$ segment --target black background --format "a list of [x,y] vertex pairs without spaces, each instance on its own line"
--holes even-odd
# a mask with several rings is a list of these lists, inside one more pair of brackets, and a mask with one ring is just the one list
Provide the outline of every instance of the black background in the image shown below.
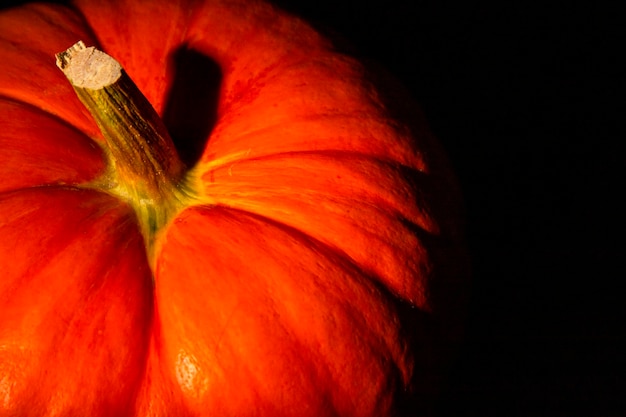
[[626,280],[623,238],[626,229],[623,178],[624,167],[623,84],[625,73],[619,66],[624,50],[618,1],[613,11],[601,3],[507,2],[415,1],[279,0],[275,3],[350,41],[362,56],[379,62],[399,78],[422,105],[434,131],[450,154],[465,196],[468,240],[473,264],[473,285],[466,338],[437,408],[438,416],[626,416],[626,314],[622,281]]
[[279,1],[282,6],[346,37],[364,57],[376,60],[397,76],[421,103],[437,136],[443,143],[453,162],[466,199],[468,241],[473,261],[473,288],[465,343],[449,377],[437,410],[439,416],[626,416],[626,327],[624,245],[625,220],[624,187],[624,70],[619,65],[626,38],[619,30],[623,14],[600,3],[564,3],[425,1],[310,1]]
[[624,172],[623,82],[626,75],[619,64],[625,38],[618,30],[623,15],[598,3],[463,2],[438,1],[404,2],[391,0],[350,2],[321,1],[278,2],[291,10],[337,32],[351,41],[362,55],[382,63],[403,82],[422,105],[434,130],[451,157],[465,196],[468,240],[473,262],[473,288],[466,339],[438,406],[439,416],[626,416],[626,309],[623,302],[625,209],[622,195]]

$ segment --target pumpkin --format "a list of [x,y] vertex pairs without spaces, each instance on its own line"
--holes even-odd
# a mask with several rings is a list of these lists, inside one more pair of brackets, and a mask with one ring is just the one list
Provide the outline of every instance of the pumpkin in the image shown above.
[[[351,58],[301,20],[257,0],[107,1],[77,0],[74,5],[28,4],[0,13],[0,416],[387,416],[418,409],[430,394],[441,354],[455,330],[456,304],[466,270],[459,216],[458,191],[446,159],[418,109],[391,80]],[[81,40],[116,59],[134,87],[127,102],[113,104],[105,113],[145,99],[161,139],[126,132],[112,145],[106,122],[81,102],[79,90],[54,63],[54,56]],[[126,146],[136,135],[144,152],[131,157],[126,150],[112,152],[116,145]],[[159,167],[149,168],[155,154]]]

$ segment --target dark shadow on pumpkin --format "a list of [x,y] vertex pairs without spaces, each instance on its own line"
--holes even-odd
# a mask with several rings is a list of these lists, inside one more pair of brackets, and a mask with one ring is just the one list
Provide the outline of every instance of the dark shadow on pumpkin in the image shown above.
[[[411,185],[418,199],[417,203],[433,220],[439,227],[439,233],[431,233],[408,219],[400,219],[406,228],[416,236],[429,254],[431,270],[426,289],[430,310],[428,312],[417,308],[406,300],[396,298],[396,305],[400,321],[414,358],[414,369],[413,390],[409,395],[399,391],[397,399],[401,416],[434,416],[454,363],[462,345],[469,290],[469,261],[458,225],[448,220],[459,217],[457,196],[441,192],[449,189],[449,185],[445,179],[404,166],[398,168],[402,170],[403,176]],[[379,286],[380,292],[388,292],[389,298],[395,297],[385,287]]]
[[169,58],[169,63],[173,68],[174,74],[172,87],[168,94],[166,105],[163,115],[163,120],[173,140],[182,161],[188,168],[194,166],[201,156],[210,134],[216,122],[220,86],[222,79],[222,73],[218,64],[209,57],[184,45],[178,48]]
[[404,404],[407,416],[429,416],[434,415],[452,371],[452,366],[458,355],[462,346],[469,299],[469,259],[462,242],[454,238],[432,235],[411,222],[405,220],[405,225],[414,232],[428,252],[433,266],[431,278],[426,289],[431,311],[426,313],[415,308],[405,301],[399,301],[399,316],[414,354],[415,361],[414,378],[414,392],[411,400]]

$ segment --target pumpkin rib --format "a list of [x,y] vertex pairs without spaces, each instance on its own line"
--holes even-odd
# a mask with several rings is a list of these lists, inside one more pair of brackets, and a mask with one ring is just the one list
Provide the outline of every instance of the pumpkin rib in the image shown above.
[[[397,277],[381,275],[381,270],[377,271],[372,267],[366,268],[360,265],[363,261],[357,260],[354,256],[347,253],[345,248],[326,236],[311,236],[311,230],[306,230],[282,220],[278,215],[272,216],[254,211],[253,209],[235,205],[216,204],[212,207],[221,207],[235,210],[262,218],[271,223],[276,223],[297,231],[324,245],[329,249],[340,253],[351,263],[359,265],[359,269],[373,280],[384,287],[394,297],[410,303],[418,309],[427,312],[431,312],[431,307],[426,300],[427,288],[424,282],[413,282],[413,286],[406,286],[405,281],[407,277],[403,277],[400,281]],[[410,259],[401,267],[413,271],[413,276],[421,276],[427,282],[431,274],[430,264],[422,265],[407,257],[416,251],[413,249],[406,249],[393,240],[393,245],[388,249],[390,253],[394,252],[399,258]],[[366,229],[362,226],[360,230],[365,238],[372,242],[388,242],[380,236],[379,229],[375,228]],[[423,229],[409,220],[400,217],[396,220],[403,225],[413,225],[405,229],[412,232]],[[426,252],[424,241],[422,236],[414,236],[421,251]],[[428,232],[424,231],[427,236],[431,236]],[[203,206],[193,206],[198,208]]]
[[[281,144],[281,148],[264,150],[263,154],[258,154],[259,147],[249,146],[251,152],[235,152],[237,156],[242,155],[247,156],[251,159],[292,154],[321,153],[335,153],[339,155],[368,157],[383,162],[402,165],[425,173],[425,168],[422,163],[408,160],[399,160],[392,155],[383,153],[386,148],[383,143],[376,147],[372,147],[368,142],[376,142],[377,137],[369,136],[366,132],[357,138],[361,138],[360,144],[353,135],[349,138],[339,135],[331,137],[325,136],[318,138],[314,135],[307,138],[307,142],[302,143],[301,146],[308,145],[308,148],[293,150],[287,150],[292,144],[285,146]],[[300,119],[290,119],[288,127],[295,130],[300,122],[314,122],[318,120],[326,122],[329,120],[338,122],[352,119],[357,120],[368,120],[369,123],[376,122],[377,118],[367,117],[360,115],[350,116],[343,114],[331,114],[319,113],[317,114],[304,116]],[[272,136],[276,130],[286,128],[284,120],[275,122],[277,123],[241,133],[227,140],[235,142],[240,141],[244,142],[248,137],[253,138],[263,135]],[[212,154],[212,145],[210,140],[204,155],[210,155],[211,159],[206,159],[199,162],[200,167],[211,166],[225,159],[229,162],[235,159],[223,157],[214,160]],[[215,139],[221,138],[223,134],[219,129],[222,122],[217,120]],[[333,143],[333,148],[323,148],[319,145]],[[341,148],[336,145],[342,139],[346,140]],[[384,119],[379,116],[380,121]],[[253,155],[252,150],[256,151]]]
[[[437,179],[432,175],[415,168],[387,158],[357,151],[329,149],[317,149],[315,150],[307,150],[285,151],[268,154],[250,156],[251,153],[237,153],[234,158],[221,160],[216,164],[207,163],[195,168],[193,176],[200,176],[205,192],[210,194],[210,189],[217,180],[215,175],[219,170],[228,169],[240,164],[271,163],[276,161],[277,167],[283,160],[289,160],[291,164],[296,165],[296,160],[305,167],[306,161],[319,159],[329,162],[336,162],[338,166],[345,166],[347,161],[370,166],[387,174],[392,173],[397,174],[403,183],[402,191],[404,195],[400,196],[398,190],[378,189],[361,185],[361,190],[365,193],[368,189],[371,199],[376,198],[368,203],[394,217],[399,215],[411,222],[428,233],[439,235],[439,231],[436,227],[428,212],[424,211],[424,202],[413,208],[411,214],[402,204],[406,202],[406,197],[420,197],[410,182],[419,181],[421,185],[426,181],[433,182]],[[322,189],[315,191],[304,187],[302,191],[323,193],[328,190]],[[353,171],[355,177],[365,176],[364,172]],[[387,207],[393,207],[393,210],[383,210]],[[359,201],[366,203],[365,199]],[[388,192],[383,194],[382,190]],[[271,168],[267,168],[269,173]],[[403,174],[398,174],[401,170]]]
[[92,142],[101,148],[99,141],[95,138],[89,135],[80,128],[74,125],[63,118],[60,115],[50,112],[44,108],[37,106],[34,102],[25,101],[19,98],[0,93],[0,100],[7,102],[14,103],[26,107],[31,111],[40,115],[54,120],[65,127],[71,129],[82,136],[89,141]]
[[[341,111],[316,111],[303,114],[296,114],[292,111],[286,116],[277,116],[270,123],[265,119],[255,124],[241,125],[238,121],[243,115],[225,115],[217,121],[202,157],[200,165],[212,164],[223,159],[231,160],[230,154],[253,156],[295,151],[334,150],[338,151],[362,153],[376,158],[409,166],[422,172],[426,172],[430,169],[424,160],[424,155],[413,150],[414,145],[409,145],[410,137],[405,128],[390,125],[381,112],[365,110],[353,116]],[[329,124],[335,126],[334,130],[328,131]],[[231,118],[233,124],[224,127]],[[253,114],[253,109],[245,111]]]
[[[375,286],[382,285],[385,291],[392,295],[394,294],[381,283],[380,277],[377,277],[361,267],[357,262],[340,248],[331,245],[311,235],[305,231],[301,230],[278,219],[265,216],[265,215],[230,206],[217,205],[213,206],[194,206],[189,209],[201,209],[212,210],[214,209],[227,210],[232,217],[236,218],[235,212],[267,224],[282,231],[284,233],[299,241],[306,247],[311,247],[328,258],[332,260],[334,264],[340,265],[347,270],[353,270],[354,275],[366,277],[367,281],[374,284]],[[409,301],[395,294],[394,297],[404,301]],[[363,316],[359,316],[354,318],[357,321]]]
[[[270,160],[262,166],[259,160],[246,164],[242,162],[221,170],[207,173],[202,194],[210,198],[211,203],[240,209],[279,221],[313,236],[350,254],[355,261],[365,264],[380,278],[387,277],[386,283],[396,292],[425,308],[425,283],[430,277],[429,266],[413,260],[416,253],[427,253],[427,248],[414,232],[418,229],[436,237],[440,232],[432,218],[427,196],[423,195],[402,177],[395,166],[376,165],[361,167],[358,160],[342,159],[323,162],[297,158],[293,156],[284,160]],[[336,174],[346,178],[334,180],[333,167],[340,167]],[[368,182],[368,177],[386,181],[379,184]],[[416,201],[408,211],[404,205],[407,201]],[[351,236],[350,246],[342,238],[343,234]],[[323,167],[323,172],[316,172],[316,166]],[[424,279],[415,281],[415,276],[420,276]],[[359,242],[369,242],[366,246]]]
[[[22,102],[28,103],[49,113],[57,115],[91,137],[100,137],[99,130],[73,92],[58,69],[54,68],[54,54],[65,49],[80,38],[89,43],[93,42],[86,30],[84,22],[69,8],[59,5],[37,3],[17,7],[6,13],[0,13],[0,60],[3,64],[3,69],[0,73],[0,95]],[[31,77],[24,76],[24,66],[38,69]],[[43,31],[46,35],[40,36]]]
[[[203,157],[205,161],[216,151],[222,153],[212,145],[220,140],[222,124],[232,123],[224,134],[227,138],[229,150],[237,149],[240,133],[251,134],[250,126],[266,126],[268,119],[283,132],[287,125],[291,130],[287,138],[290,145],[293,139],[288,137],[312,133],[312,128],[293,126],[302,117],[309,117],[312,111],[332,120],[327,122],[339,128],[340,123],[331,116],[338,111],[343,114],[347,111],[361,114],[367,122],[373,120],[388,121],[389,115],[379,94],[375,94],[374,84],[364,81],[365,68],[353,59],[335,51],[330,42],[321,38],[302,22],[272,26],[261,17],[245,10],[232,18],[239,23],[236,27],[223,29],[229,35],[225,40],[228,49],[206,36],[197,36],[197,28],[189,30],[194,37],[188,42],[193,48],[215,59],[220,65],[224,74],[217,124]],[[386,153],[393,147],[394,159],[408,163],[407,155],[413,157],[409,143],[412,139],[388,128],[374,140],[364,137],[363,142],[372,144],[379,153]],[[283,48],[264,50],[261,56],[255,53],[254,46],[271,45],[283,36],[288,38],[288,46]],[[258,20],[263,21],[264,33],[258,34],[249,28]],[[289,118],[289,124],[271,119],[277,113]],[[208,15],[199,20],[204,25],[212,24],[214,18]],[[347,132],[348,138],[365,130],[360,125],[355,132]],[[324,132],[319,141],[335,140]],[[232,59],[232,49],[239,51],[236,59]],[[264,142],[275,143],[280,141],[270,138]],[[334,77],[338,70],[342,73],[342,78]],[[255,1],[254,6],[268,12]],[[192,26],[200,25],[195,20]],[[219,3],[218,9],[225,6]],[[217,22],[218,28],[223,23]]]
[[[288,150],[258,155],[251,152],[239,152],[234,154],[234,157],[202,163],[192,170],[202,172],[206,175],[211,170],[216,170],[224,167],[228,164],[243,163],[252,163],[256,161],[270,161],[275,159],[279,159],[293,157],[321,157],[325,159],[334,159],[341,161],[346,159],[351,160],[360,160],[377,163],[397,169],[401,169],[405,171],[427,176],[432,177],[433,175],[407,164],[395,160],[386,156],[381,156],[374,153],[368,153],[358,150],[350,150],[327,148],[329,149],[307,149],[288,151]],[[241,159],[234,159],[239,157]]]
[[[256,0],[249,1],[231,0],[227,1],[219,0],[208,6],[201,4],[194,11],[187,23],[189,29],[187,39],[202,50],[209,51],[209,55],[214,56],[225,68],[232,69],[231,64],[240,59],[249,60],[251,49],[261,52],[258,57],[267,58],[267,54],[271,54],[271,62],[269,66],[279,62],[283,58],[293,58],[295,53],[299,55],[305,55],[299,47],[304,47],[313,52],[319,51],[322,42],[326,45],[328,41],[322,38],[300,19],[292,15],[288,15],[270,3]],[[207,36],[205,27],[217,27],[218,40],[213,40],[211,35]],[[269,47],[259,50],[252,46],[259,38],[263,38]],[[271,43],[277,40],[281,43],[280,48],[273,47]],[[258,65],[251,65],[250,70],[256,70]],[[266,67],[258,67],[259,72],[264,72]],[[263,32],[258,31],[257,27],[263,27]],[[226,34],[227,38],[219,38],[222,34]],[[315,54],[309,54],[310,59]],[[241,78],[249,79],[254,77]]]
[[[4,122],[0,136],[0,157],[3,162],[0,166],[0,176],[5,178],[0,184],[0,193],[21,189],[28,189],[36,187],[65,186],[77,186],[81,184],[88,188],[87,184],[102,174],[106,169],[104,155],[100,146],[81,131],[57,116],[24,102],[4,98],[0,98],[0,111],[9,118]],[[17,171],[21,171],[23,175],[12,175]]]
[[[18,94],[10,94],[10,92],[0,90],[0,100],[13,102],[22,104],[30,107],[48,115],[56,119],[64,125],[70,127],[96,142],[102,137],[94,124],[94,129],[88,133],[81,127],[77,124],[75,124],[64,118],[62,115],[55,113],[47,106],[37,102],[37,100],[29,100],[30,95],[25,96],[21,96]],[[90,120],[87,117],[86,120]]]
[[[278,93],[271,87],[283,83],[291,87],[291,94],[284,98],[288,100],[299,98],[311,100],[315,97],[309,97],[310,93],[319,82],[315,76],[315,71],[323,70],[332,71],[332,65],[340,61],[355,72],[359,71],[360,67],[348,57],[332,52],[312,61],[311,54],[303,54],[299,51],[290,51],[281,56],[272,57],[274,61],[265,65],[252,77],[248,78],[244,84],[238,80],[234,82],[230,78],[236,79],[235,75],[240,69],[229,68],[227,64],[220,62],[220,67],[224,74],[223,86],[224,86],[217,113],[218,119],[228,119],[231,115],[244,112],[253,108],[256,100],[265,93]],[[339,115],[353,113],[354,115],[372,112],[368,116],[380,111],[372,106],[361,111],[348,111],[340,107],[332,108],[335,112],[340,111]],[[356,82],[357,74],[350,78],[339,81],[340,86],[359,86]],[[323,115],[319,111],[328,110],[321,107],[316,114]],[[277,102],[276,105],[283,106],[283,102]],[[323,102],[319,104],[337,104]],[[309,112],[300,116],[309,116]],[[189,43],[193,50],[193,43]],[[354,85],[349,82],[355,80]],[[289,119],[293,119],[293,115],[290,115]],[[208,58],[213,59],[209,53]],[[304,77],[298,73],[304,73]],[[238,118],[243,118],[240,114]]]
[[[390,310],[389,314],[398,314],[394,306],[385,295],[392,295],[390,289],[386,287],[380,278],[365,270],[353,259],[339,248],[330,245],[321,241],[307,233],[273,219],[269,219],[248,213],[251,217],[256,218],[280,229],[298,241],[302,241],[303,246],[311,248],[317,253],[323,255],[329,262],[346,270],[345,276],[350,278],[363,277],[356,285],[360,287],[368,287],[371,292],[376,294],[376,298],[382,305],[387,306]],[[364,333],[368,330],[372,330],[372,323],[368,323],[362,310],[356,311],[353,304],[360,304],[348,296],[344,303],[344,308],[342,316],[347,317],[352,324],[355,334],[359,328]],[[398,352],[394,352],[389,345],[382,343],[372,348],[373,351],[381,352],[380,357],[393,357],[394,370],[387,375],[396,375],[400,379],[404,379],[403,383],[408,384],[407,376],[400,371]],[[337,392],[335,398],[350,398],[350,392]],[[327,361],[326,366],[330,369],[336,369],[331,374],[337,375],[341,374],[331,362]],[[306,331],[301,331],[296,340],[306,340]],[[298,331],[298,321],[294,320],[290,327]],[[273,297],[284,304],[288,298],[282,297]],[[395,295],[394,299],[405,301],[402,297]],[[329,290],[319,291],[324,294],[330,294]],[[318,276],[319,281],[326,281],[322,277]],[[314,354],[313,346],[309,351]],[[349,407],[357,407],[355,403]],[[343,301],[338,295],[337,300]],[[329,283],[329,287],[336,283]],[[336,385],[339,381],[333,381]],[[380,313],[377,317],[383,316]]]
[[[44,192],[60,190],[88,191],[97,191],[90,187],[82,187],[78,184],[67,184],[59,183],[57,184],[45,184],[35,185],[27,187],[21,187],[14,189],[0,190],[0,198],[5,197],[14,193],[25,192]],[[111,195],[105,192],[100,192],[101,194],[106,195]],[[122,199],[119,201],[123,203]]]
[[[218,209],[224,210],[234,219],[238,219],[238,215],[244,215],[248,217],[277,229],[299,242],[304,247],[310,248],[315,252],[320,254],[327,258],[331,264],[340,266],[342,269],[347,271],[345,277],[363,277],[364,281],[359,281],[359,285],[371,286],[370,291],[380,293],[378,299],[383,300],[388,299],[381,294],[389,295],[401,302],[410,302],[410,301],[392,292],[379,277],[364,269],[351,257],[340,248],[331,245],[322,241],[306,232],[283,222],[277,219],[269,218],[263,215],[238,209],[233,207],[219,206],[204,208],[209,210]],[[361,311],[359,314],[351,317],[350,321],[357,323],[363,322],[364,317]],[[367,328],[370,326],[363,323],[362,328]],[[354,300],[347,299],[347,303],[351,304]],[[392,351],[388,350],[386,353],[391,356]],[[420,311],[420,306],[412,306]]]
[[[310,358],[315,356],[310,356],[306,358],[307,353],[313,352],[309,349],[289,332],[287,326],[278,321],[272,322],[272,326],[280,328],[285,336],[290,342],[296,344],[290,350],[297,353],[297,359],[308,359],[303,363],[299,363],[299,371],[306,375],[309,384],[313,385],[313,390],[317,389],[322,392],[325,387],[322,381],[317,380],[312,374],[316,369]],[[259,416],[276,416],[287,415],[282,408],[280,404],[275,404],[268,400],[261,394],[257,392],[254,399],[255,409],[255,414]],[[241,364],[238,370],[246,375],[244,378],[249,381],[251,386],[262,387],[267,384],[267,376],[257,372],[251,367],[249,362],[246,362],[241,370]],[[216,345],[216,357],[218,357],[217,352],[226,342],[224,340],[225,332],[230,323],[230,318],[234,317],[235,311],[233,311],[224,325],[222,333],[218,338],[218,342]],[[339,415],[334,409],[331,402],[324,402],[326,412],[330,407],[333,411],[333,415]],[[286,389],[284,394],[288,394],[290,390]],[[306,399],[310,401],[311,397]]]
[[[309,231],[301,229],[297,226],[282,219],[279,215],[272,216],[267,213],[262,213],[254,210],[250,207],[246,207],[241,205],[218,203],[214,204],[199,204],[191,206],[190,208],[200,208],[221,207],[239,211],[249,215],[258,216],[268,222],[279,224],[287,228],[295,230],[308,236],[318,242],[323,243],[327,246],[343,253],[352,263],[359,263],[348,255],[338,246],[334,246],[328,242],[324,242],[321,238],[312,236]],[[402,216],[398,213],[397,219],[400,224],[407,225],[409,229],[416,232],[419,231],[428,236],[437,237],[412,221]],[[379,237],[378,229],[372,227],[364,230],[370,238],[370,240],[377,240]],[[388,217],[395,217],[392,213],[384,211],[372,203],[370,207],[388,215]],[[394,248],[400,251],[402,248],[398,243]],[[374,273],[373,276],[377,276],[378,280],[381,280],[381,277]]]
[[[0,197],[0,233],[5,239],[0,245],[0,262],[3,266],[3,275],[0,281],[0,374],[7,376],[0,388],[4,398],[0,408],[11,415],[53,415],[55,411],[70,415],[79,404],[87,415],[129,415],[128,408],[142,376],[143,350],[149,338],[150,309],[146,308],[152,301],[150,274],[141,239],[129,208],[107,195],[93,190],[49,190],[19,191]],[[120,256],[120,263],[100,263],[97,256],[108,257]],[[90,248],[91,256],[81,259],[86,246]],[[27,207],[26,212],[20,212],[18,207]],[[116,232],[112,237],[107,235],[109,230]]]
[[[0,206],[4,211],[4,205],[10,200],[15,198],[26,197],[30,194],[38,194],[40,191],[46,194],[52,194],[70,192],[85,192],[85,190],[77,187],[61,186],[51,187],[45,186],[14,190],[0,193]],[[72,233],[79,233],[78,227],[65,235],[56,235],[52,237],[49,246],[55,249],[57,255],[60,253],[78,237]],[[55,255],[47,251],[45,257],[37,258],[33,256],[29,264],[31,269],[24,276],[31,276],[35,274],[34,271],[41,270],[46,264],[54,261]],[[24,217],[29,216],[37,209],[32,207],[28,210],[6,219],[0,224],[0,228],[10,226],[10,224]],[[106,205],[102,205],[98,210],[105,212],[117,206],[125,204],[111,198]],[[106,194],[97,191],[87,190],[85,197],[93,193],[93,197],[100,199]],[[80,220],[86,224],[91,221],[88,217]],[[97,216],[97,213],[93,213],[92,216]]]
[[[341,415],[352,407],[346,403],[359,396],[364,401],[372,401],[381,394],[378,390],[401,389],[410,379],[410,351],[400,340],[396,309],[371,280],[358,272],[358,266],[347,260],[341,260],[335,250],[313,240],[305,234],[256,216],[224,207],[213,207],[205,209],[191,209],[183,213],[179,221],[175,221],[162,241],[156,278],[162,295],[157,294],[157,301],[164,296],[177,307],[178,301],[171,297],[185,288],[193,294],[198,293],[187,283],[196,279],[185,272],[193,269],[199,278],[213,276],[226,278],[223,283],[206,282],[209,298],[201,301],[201,305],[212,306],[214,298],[218,311],[226,313],[227,325],[220,324],[212,318],[214,313],[203,312],[195,319],[220,327],[209,334],[218,334],[223,343],[230,341],[232,349],[239,350],[251,343],[278,337],[273,324],[278,319],[295,331],[296,337],[291,339],[309,346],[318,370],[330,358],[352,353],[362,361],[367,357],[377,360],[367,360],[367,374],[376,375],[376,379],[371,379],[362,393],[356,389],[365,381],[359,380],[353,381],[349,376],[356,363],[342,363],[331,359],[330,368],[336,388],[342,386],[351,391],[341,394],[335,392],[334,401],[346,407]],[[248,254],[265,267],[261,270],[252,265],[240,269],[230,262],[242,263],[234,243],[248,235],[254,240],[249,242],[254,251]],[[203,260],[194,243],[200,238],[206,250],[214,254],[211,259]],[[203,346],[214,346],[213,337],[191,331]],[[272,309],[262,301],[266,295],[286,306]],[[291,261],[287,262],[281,254],[292,250],[296,251],[291,255],[303,262],[301,267]],[[231,230],[228,236],[219,237],[206,231],[208,227],[218,230]],[[397,385],[386,386],[381,378],[382,374],[391,379],[398,378]],[[250,361],[254,359],[241,352],[234,363],[239,366],[238,360]],[[269,319],[268,323],[250,328],[241,326],[246,323],[264,322]],[[233,367],[227,356],[214,363]],[[283,353],[293,360],[294,347],[288,344],[289,350]],[[247,284],[239,291],[235,292],[239,279]],[[233,266],[239,272],[231,278],[227,273]],[[165,320],[180,322],[183,316],[177,315]],[[236,313],[236,321],[229,306],[229,298]],[[168,340],[186,340],[189,336],[180,336]],[[352,335],[345,340],[341,337],[347,330]],[[189,308],[190,301],[174,309]],[[229,338],[224,340],[223,329],[228,329]],[[181,233],[188,228],[199,233]],[[308,260],[308,253],[316,253],[312,260]],[[317,341],[322,341],[327,345],[318,347]],[[188,320],[184,320],[185,326],[193,326]],[[242,301],[255,304],[240,306]],[[337,326],[328,320],[337,319]],[[292,271],[283,277],[282,271]],[[205,333],[212,326],[205,325]],[[379,321],[380,317],[386,317],[383,323]],[[325,379],[327,384],[333,384],[331,380]],[[245,320],[241,313],[247,311]],[[228,372],[234,379],[236,374]],[[311,270],[313,260],[316,266]]]

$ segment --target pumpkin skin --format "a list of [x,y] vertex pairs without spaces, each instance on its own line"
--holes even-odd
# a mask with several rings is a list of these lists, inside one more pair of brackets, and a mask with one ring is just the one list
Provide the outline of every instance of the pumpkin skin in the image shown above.
[[[382,416],[400,414],[414,395],[429,388],[439,343],[453,333],[451,320],[465,268],[458,214],[458,192],[444,156],[417,109],[387,82],[344,54],[300,20],[258,1],[82,1],[71,7],[33,4],[0,13],[0,294],[0,415],[39,416],[89,415],[94,416]],[[201,200],[182,210],[157,234],[152,254],[147,252],[134,210],[124,201],[90,185],[108,169],[102,151],[103,136],[61,72],[54,65],[54,55],[81,39],[117,58],[160,115],[164,113],[176,79],[172,58],[179,50],[192,50],[215,61],[221,73],[213,126],[188,176]]]

